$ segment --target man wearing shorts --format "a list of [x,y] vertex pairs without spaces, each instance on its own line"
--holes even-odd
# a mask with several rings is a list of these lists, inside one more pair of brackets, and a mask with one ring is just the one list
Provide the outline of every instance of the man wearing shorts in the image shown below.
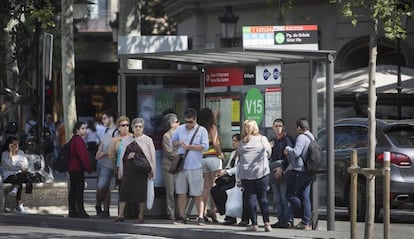
[[[109,209],[111,197],[111,193],[110,186],[114,173],[114,162],[108,156],[109,148],[112,138],[118,134],[119,132],[116,127],[115,121],[117,118],[116,114],[112,110],[108,110],[103,112],[102,117],[102,121],[103,125],[107,128],[99,146],[96,156],[97,163],[96,167],[97,173],[96,204],[95,208],[96,210],[97,216],[104,217],[109,217]],[[102,209],[102,203],[103,205],[103,212]]]
[[[187,205],[187,193],[194,198],[198,216],[197,221],[198,225],[204,225],[205,223],[203,216],[204,208],[203,197],[202,199],[204,181],[203,179],[202,152],[208,149],[209,145],[208,140],[208,133],[205,128],[197,124],[197,113],[193,108],[189,108],[184,111],[184,116],[185,124],[179,126],[172,136],[172,145],[178,147],[177,154],[185,154],[186,150],[188,150],[184,165],[183,170],[176,175],[175,188],[178,195],[178,200],[179,218],[177,218],[176,223],[182,224],[186,224],[186,218],[185,209]],[[194,139],[190,145],[190,141],[195,133]]]

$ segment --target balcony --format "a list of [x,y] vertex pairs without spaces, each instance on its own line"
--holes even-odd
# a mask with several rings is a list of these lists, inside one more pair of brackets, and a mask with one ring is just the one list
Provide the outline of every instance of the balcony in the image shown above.
[[115,20],[116,18],[116,12],[114,11],[99,11],[94,13],[90,13],[88,17],[79,21],[76,25],[77,31],[80,33],[111,33],[111,31],[110,22]]

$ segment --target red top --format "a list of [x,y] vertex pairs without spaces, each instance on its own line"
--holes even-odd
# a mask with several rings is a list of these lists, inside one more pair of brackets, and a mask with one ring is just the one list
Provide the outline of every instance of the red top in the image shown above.
[[89,173],[91,173],[92,169],[89,158],[89,153],[87,149],[86,145],[84,141],[80,136],[76,135],[72,137],[70,156],[68,167],[68,172],[78,172],[85,171]]

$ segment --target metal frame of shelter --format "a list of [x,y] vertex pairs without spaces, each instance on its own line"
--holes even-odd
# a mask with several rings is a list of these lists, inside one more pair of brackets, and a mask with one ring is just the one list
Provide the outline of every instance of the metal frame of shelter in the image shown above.
[[[127,54],[119,54],[118,57],[122,60],[134,59],[145,60],[157,60],[196,65],[200,68],[208,66],[227,66],[255,64],[286,63],[325,62],[327,66],[326,71],[326,121],[327,143],[327,197],[327,230],[335,230],[335,210],[334,187],[334,96],[334,63],[336,55],[336,51],[320,50],[315,51],[293,50],[281,50],[259,47],[261,48],[229,48],[207,49],[167,52]],[[315,122],[317,114],[316,109],[311,108],[312,128],[316,128]],[[132,70],[123,69],[121,63],[121,68],[119,72],[121,78]],[[313,218],[313,226],[317,227],[317,214],[313,213]],[[125,90],[125,85],[120,84],[119,94]],[[310,87],[314,89],[310,96],[311,97],[316,94],[316,87]],[[121,96],[119,95],[120,106],[124,103]],[[315,200],[315,194],[311,197]]]

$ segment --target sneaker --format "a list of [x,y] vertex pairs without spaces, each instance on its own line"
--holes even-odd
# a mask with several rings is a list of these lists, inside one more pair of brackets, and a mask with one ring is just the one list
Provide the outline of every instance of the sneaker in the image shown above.
[[243,226],[244,227],[250,224],[249,223],[248,221],[241,221],[236,225],[241,226]]
[[269,223],[265,223],[264,226],[265,233],[266,232],[271,232],[272,230],[272,228],[270,224]]
[[310,225],[305,224],[302,222],[301,222],[295,226],[295,229],[305,230],[309,230],[311,229]]
[[19,206],[15,208],[15,212],[17,213],[26,214],[27,212],[23,205],[24,204],[20,204]]
[[272,228],[290,228],[292,227],[292,223],[290,222],[283,222],[279,221],[276,223],[271,225]]
[[258,230],[258,225],[253,225],[251,226],[246,228],[246,231],[251,232],[257,232]]
[[226,220],[221,224],[224,225],[232,225],[236,224],[236,218],[231,218]]
[[204,226],[205,224],[205,219],[200,217],[198,217],[197,222],[198,225],[200,226]]
[[18,189],[15,187],[9,192],[9,194],[10,196],[15,197],[17,194]]
[[100,218],[109,218],[110,217],[110,213],[107,211],[102,211],[99,215]]
[[180,216],[180,218],[179,216],[175,222],[174,220],[174,224],[180,224],[178,225],[182,224],[180,225],[185,224],[187,223],[187,220],[183,217]]

